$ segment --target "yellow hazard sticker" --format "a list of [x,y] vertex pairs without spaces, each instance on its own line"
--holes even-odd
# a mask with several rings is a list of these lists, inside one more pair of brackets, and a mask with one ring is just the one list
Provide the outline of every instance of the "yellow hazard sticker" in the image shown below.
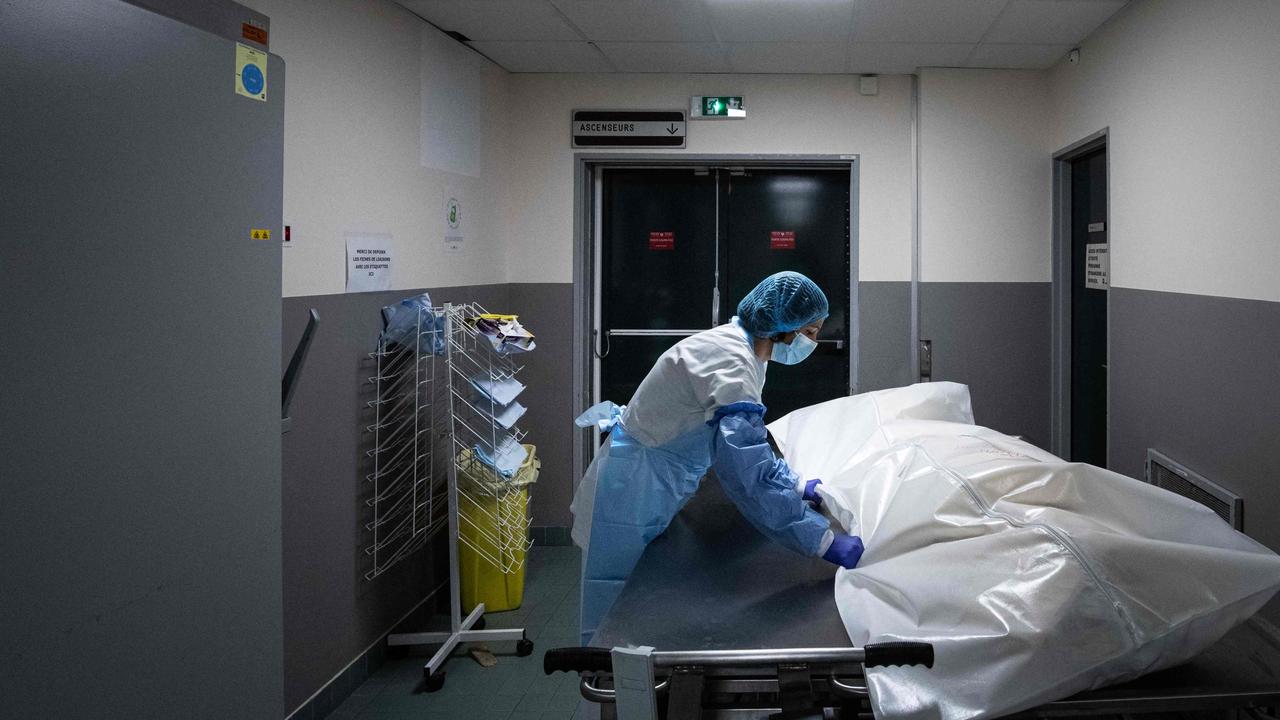
[[270,240],[271,236],[271,231],[268,229],[251,229],[251,239],[256,240]]
[[236,43],[235,90],[237,94],[266,102],[267,69],[268,56],[266,52],[242,44]]

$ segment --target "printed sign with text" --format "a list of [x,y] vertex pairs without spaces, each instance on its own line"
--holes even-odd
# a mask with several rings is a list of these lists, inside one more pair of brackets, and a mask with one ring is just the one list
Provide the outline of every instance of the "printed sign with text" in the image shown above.
[[648,246],[650,250],[674,250],[674,231],[651,231],[649,234],[649,241]]
[[780,231],[776,230],[770,232],[770,250],[794,250],[796,246],[795,243],[795,231]]

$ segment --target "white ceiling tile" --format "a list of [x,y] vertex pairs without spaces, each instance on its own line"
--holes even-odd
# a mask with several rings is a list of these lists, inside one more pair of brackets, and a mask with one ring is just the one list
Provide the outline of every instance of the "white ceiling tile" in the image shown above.
[[1125,4],[1125,0],[1013,0],[992,26],[984,41],[995,43],[1040,44],[1077,44],[1103,23]]
[[601,42],[597,45],[621,72],[718,73],[730,72],[730,68],[724,53],[718,44],[701,42],[695,43]]
[[970,44],[956,43],[886,43],[854,42],[850,49],[848,71],[854,73],[910,74],[920,67],[960,67],[974,46]]
[[842,42],[848,40],[852,21],[853,0],[788,0],[781,2],[774,0],[705,0],[717,36],[723,42],[746,42],[757,41]]
[[472,46],[510,72],[608,72],[612,69],[599,51],[586,42],[566,42],[544,41],[527,42],[515,41],[472,42]]
[[396,0],[402,5],[445,31],[458,31],[473,41],[490,40],[582,40],[581,36],[567,24],[553,6],[546,0]]
[[710,20],[701,0],[554,0],[550,1],[592,41],[654,42],[714,41]]
[[845,73],[847,43],[759,42],[725,44],[733,71],[739,73]]
[[1050,67],[1066,55],[1072,46],[1067,44],[1059,45],[1013,44],[989,44],[985,43],[977,46],[965,66],[979,68],[1042,69]]
[[856,0],[852,36],[853,41],[929,43],[976,43],[980,40],[1009,0]]

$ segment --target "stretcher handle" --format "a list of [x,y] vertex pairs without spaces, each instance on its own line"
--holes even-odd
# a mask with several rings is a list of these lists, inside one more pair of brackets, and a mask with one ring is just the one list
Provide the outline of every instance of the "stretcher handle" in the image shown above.
[[547,650],[544,655],[543,668],[545,674],[549,675],[558,671],[571,672],[612,672],[612,661],[610,649],[594,647],[577,647],[575,648],[558,648]]
[[873,667],[897,665],[922,665],[927,668],[932,668],[934,663],[934,649],[932,643],[916,642],[888,642],[882,643],[869,644],[864,647],[865,659],[863,663],[865,667]]

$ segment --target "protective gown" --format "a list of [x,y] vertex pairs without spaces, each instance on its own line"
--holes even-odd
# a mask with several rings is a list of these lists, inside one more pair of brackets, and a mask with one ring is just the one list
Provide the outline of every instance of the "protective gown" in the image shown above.
[[572,538],[584,551],[581,614],[582,643],[587,644],[604,614],[609,610],[649,541],[665,530],[672,517],[695,492],[702,476],[713,466],[727,495],[758,530],[800,554],[820,557],[833,540],[828,520],[808,506],[798,493],[799,478],[769,447],[763,422],[764,406],[760,403],[767,364],[755,357],[751,339],[735,317],[730,323],[684,339],[662,355],[625,408],[606,402],[593,407],[576,420],[580,427],[596,426],[610,435],[583,477],[571,507],[575,517]]

